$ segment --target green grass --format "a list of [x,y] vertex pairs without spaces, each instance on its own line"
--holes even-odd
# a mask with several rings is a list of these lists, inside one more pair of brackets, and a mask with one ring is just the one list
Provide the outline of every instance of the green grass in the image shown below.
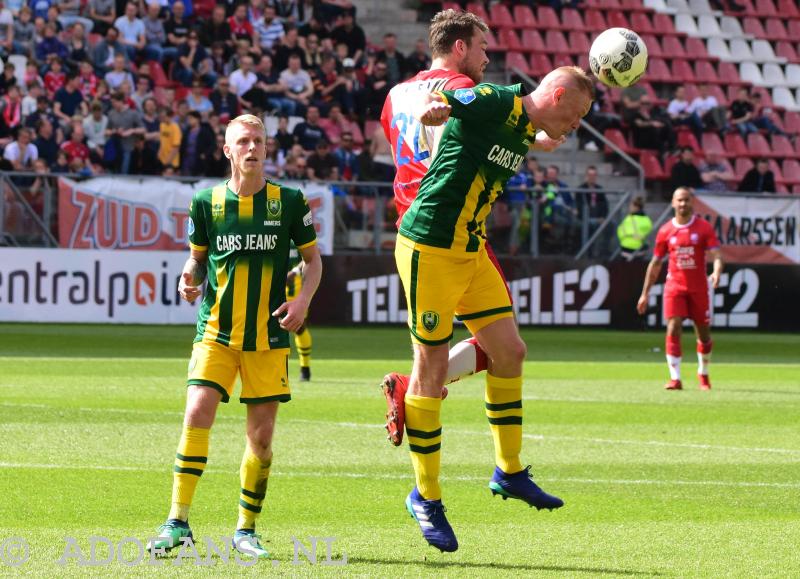
[[[800,456],[800,336],[716,332],[711,393],[696,390],[694,352],[689,335],[684,341],[685,392],[664,392],[663,334],[603,331],[533,330],[522,333],[530,349],[525,369],[525,437],[523,455],[542,487],[564,498],[566,507],[550,514],[491,496],[486,486],[493,467],[492,445],[482,408],[483,379],[477,376],[453,385],[444,407],[443,486],[449,518],[462,546],[456,554],[440,554],[426,545],[402,504],[414,482],[407,451],[388,446],[382,428],[383,401],[376,384],[385,372],[410,368],[410,347],[403,329],[314,329],[314,382],[293,385],[294,401],[281,407],[270,487],[259,527],[279,565],[260,564],[258,574],[312,576],[548,576],[552,577],[659,576],[800,576],[800,478],[797,467]],[[194,567],[190,558],[177,570],[174,555],[161,569],[148,566],[77,567],[56,565],[65,548],[64,537],[75,537],[88,556],[89,536],[147,538],[167,514],[171,485],[171,466],[180,429],[192,328],[0,324],[0,541],[21,536],[30,544],[30,561],[18,570],[0,564],[0,574],[38,576],[219,576],[252,574],[254,570],[231,565]],[[235,401],[222,407],[212,434],[209,464],[195,498],[191,521],[196,537],[217,538],[232,534],[238,496],[238,466],[243,448],[244,407]],[[334,536],[334,559],[346,551],[349,563],[344,567],[294,566],[292,537]]]

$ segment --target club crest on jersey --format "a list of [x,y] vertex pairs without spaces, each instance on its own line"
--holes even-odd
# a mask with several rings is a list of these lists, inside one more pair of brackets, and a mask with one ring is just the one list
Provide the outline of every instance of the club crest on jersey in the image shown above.
[[267,204],[267,208],[268,216],[273,218],[280,217],[281,211],[281,201],[278,199],[269,199]]
[[463,104],[467,105],[476,99],[475,92],[471,89],[463,88],[461,89],[457,89],[453,94],[454,98]]
[[670,239],[670,244],[674,245],[677,244],[678,240],[676,236],[672,236]]
[[439,321],[439,314],[433,311],[427,311],[422,314],[421,318],[422,324],[426,331],[430,333],[434,331],[438,327]]
[[699,235],[698,234],[693,232],[693,233],[690,234],[690,239],[691,243],[695,244],[698,243],[699,239]]
[[194,234],[195,230],[195,225],[191,216],[188,220],[187,229],[189,237],[190,236]]

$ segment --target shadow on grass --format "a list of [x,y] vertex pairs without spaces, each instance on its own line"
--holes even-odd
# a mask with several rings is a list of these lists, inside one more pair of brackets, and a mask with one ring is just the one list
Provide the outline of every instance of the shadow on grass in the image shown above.
[[505,571],[549,571],[569,573],[605,574],[639,576],[661,576],[661,574],[653,571],[640,571],[625,569],[548,565],[533,565],[498,563],[490,562],[483,563],[450,561],[422,561],[387,559],[355,557],[348,557],[348,564],[363,564],[398,565],[407,566],[412,565],[423,566],[427,568],[454,569],[460,568],[467,569],[481,569]]

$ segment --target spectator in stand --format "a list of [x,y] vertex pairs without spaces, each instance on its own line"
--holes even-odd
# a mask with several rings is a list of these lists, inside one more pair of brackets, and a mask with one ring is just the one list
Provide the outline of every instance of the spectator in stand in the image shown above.
[[95,96],[97,87],[98,79],[94,72],[94,69],[90,61],[85,60],[79,64],[79,68],[78,85],[85,100],[90,100]]
[[280,71],[288,68],[288,60],[291,55],[296,55],[300,57],[301,65],[306,61],[306,52],[299,44],[297,29],[292,25],[287,25],[283,36],[280,41],[273,46],[272,50],[275,69]]
[[53,0],[53,4],[58,8],[58,13],[57,20],[64,29],[68,29],[72,26],[77,23],[81,25],[86,33],[92,33],[94,24],[91,19],[81,16],[82,4],[82,0]]
[[60,121],[63,126],[68,126],[71,121],[73,116],[77,114],[83,117],[88,114],[88,108],[82,94],[79,89],[77,74],[71,72],[67,75],[65,84],[56,92],[53,107],[53,112]]
[[328,138],[333,145],[339,143],[342,134],[349,133],[354,139],[355,143],[357,135],[359,145],[363,139],[357,123],[344,116],[341,105],[335,103],[331,107],[327,118],[322,118],[319,123],[325,131]]
[[152,0],[147,6],[147,10],[146,17],[143,21],[145,42],[144,51],[144,58],[148,60],[154,60],[160,63],[163,59],[164,47],[167,43],[167,36],[163,21],[160,15],[161,5],[156,1]]
[[705,128],[719,131],[723,131],[727,130],[727,114],[725,108],[721,106],[715,97],[709,94],[709,89],[707,84],[700,84],[698,87],[698,95],[691,103],[689,109],[689,113],[696,113],[701,119]]
[[10,86],[7,92],[0,100],[0,114],[2,118],[2,123],[7,131],[12,131],[22,124],[22,111],[20,90],[17,85]]
[[226,55],[226,46],[221,42],[216,42],[211,45],[210,55],[212,71],[218,75],[216,76],[227,76],[228,72],[227,66],[228,62],[228,59]]
[[304,114],[311,101],[314,91],[313,83],[309,73],[301,68],[301,60],[299,56],[295,55],[290,55],[288,62],[288,68],[280,72],[279,82],[287,88],[286,96],[294,101],[296,105],[296,114],[300,115]]
[[[264,15],[264,4],[267,3],[265,0],[250,0],[247,4],[247,17],[248,21],[255,23],[262,19]],[[272,4],[271,0],[269,0],[268,4]]]
[[177,171],[180,167],[180,156],[182,136],[182,132],[179,126],[173,119],[168,107],[161,107],[159,110],[159,118],[160,142],[158,152],[158,158],[161,165],[165,168],[169,167]]
[[347,113],[353,116],[363,116],[365,109],[364,100],[365,96],[364,91],[364,86],[356,70],[354,60],[350,58],[345,58],[342,63],[343,67],[342,76],[344,80],[343,90],[341,94],[341,102],[344,109]]
[[93,32],[101,35],[105,35],[108,29],[112,27],[117,18],[116,5],[116,0],[89,0],[88,7],[89,16],[93,23]]
[[232,15],[228,18],[228,24],[234,40],[249,40],[254,38],[255,34],[254,28],[248,17],[248,10],[246,4],[241,3],[236,5]]
[[320,67],[322,63],[322,60],[326,53],[322,49],[318,36],[313,33],[306,38],[300,37],[299,40],[300,44],[304,49],[304,56],[301,65],[305,70],[314,70]]
[[429,70],[431,65],[431,58],[427,51],[427,43],[421,38],[416,40],[414,51],[410,54],[406,60],[406,76],[413,76],[420,72]]
[[26,124],[27,117],[36,111],[38,104],[38,97],[43,96],[44,94],[44,90],[42,86],[34,82],[27,85],[27,94],[22,98],[21,105],[22,124]]
[[298,32],[301,39],[306,39],[306,44],[312,34],[316,35],[321,46],[324,41],[330,38],[330,32],[324,23],[312,11],[309,19],[303,24],[299,25]]
[[167,45],[164,49],[162,57],[164,61],[172,61],[176,59],[180,48],[186,44],[190,28],[190,24],[186,16],[186,8],[184,2],[177,0],[172,4],[172,14],[167,20],[164,25],[167,38]]
[[30,171],[33,167],[33,163],[38,157],[38,150],[35,145],[31,142],[31,135],[30,130],[24,127],[20,127],[17,132],[17,138],[6,146],[3,153],[3,158],[9,161],[12,165],[14,171]]
[[759,158],[756,162],[755,166],[748,171],[743,178],[738,187],[738,192],[753,193],[776,193],[776,187],[774,174],[769,168],[769,163],[767,159],[763,158]]
[[632,127],[633,143],[635,147],[645,149],[658,150],[663,154],[673,149],[676,138],[669,121],[659,110],[654,110],[649,96],[645,94],[641,97],[638,109],[632,119]]
[[734,180],[735,176],[732,170],[723,162],[721,157],[717,151],[706,151],[705,161],[701,163],[699,168],[701,179],[704,185],[698,189],[702,191],[723,192],[731,190],[727,183]]
[[313,76],[313,84],[315,91],[313,101],[315,105],[319,107],[323,114],[327,114],[330,107],[336,102],[341,103],[343,99],[344,88],[347,82],[345,78],[337,73],[336,66],[336,59],[331,55],[326,55],[320,68]]
[[51,61],[49,69],[45,74],[43,80],[48,98],[53,99],[56,92],[66,83],[66,74],[63,70],[62,65],[62,60],[55,58]]
[[113,138],[117,154],[117,160],[120,174],[129,174],[130,161],[136,135],[146,133],[139,113],[129,108],[123,93],[115,92],[111,97],[112,109],[108,114],[108,136]]
[[376,62],[373,68],[372,74],[368,75],[365,84],[365,103],[366,109],[365,113],[367,118],[373,120],[379,120],[383,105],[389,92],[392,87],[388,80],[388,68],[385,62]]
[[142,104],[141,116],[143,125],[145,129],[145,135],[146,145],[150,148],[157,154],[160,147],[160,120],[158,112],[159,106],[154,98],[147,98]]
[[134,147],[131,155],[130,170],[130,174],[137,175],[160,175],[163,169],[156,155],[151,148],[147,146],[145,135],[136,135],[134,143]]
[[556,165],[548,165],[545,174],[545,198],[552,211],[553,238],[559,241],[563,250],[572,251],[577,240],[576,229],[578,215],[575,200],[566,183],[560,179],[560,168]]
[[139,76],[136,81],[136,87],[134,92],[130,96],[131,100],[135,103],[136,108],[141,114],[143,111],[144,103],[147,99],[155,97],[153,93],[150,89],[150,79],[144,76]]
[[217,42],[221,43],[227,52],[232,52],[235,48],[235,39],[226,15],[224,5],[216,4],[213,9],[211,17],[203,26],[201,32],[201,40],[203,44],[208,47],[212,47]]
[[750,97],[749,91],[747,87],[739,87],[737,94],[737,98],[731,102],[727,115],[727,121],[732,127],[737,129],[742,137],[746,139],[748,134],[758,132],[758,128],[753,121],[755,110]]
[[[609,211],[608,201],[602,186],[598,182],[598,171],[595,166],[591,165],[586,168],[584,181],[580,184],[577,202],[578,206],[578,220],[588,219],[588,234],[590,238],[607,218]],[[605,228],[599,239],[591,246],[592,257],[606,257],[609,251],[610,228]]]
[[273,51],[285,34],[283,23],[276,15],[274,7],[271,4],[264,7],[263,18],[253,21],[255,32],[254,36],[255,40],[254,45],[262,53],[269,53]]
[[[592,103],[590,110],[584,120],[602,134],[607,129],[621,127],[621,118],[607,103],[605,86],[599,83],[595,83],[595,98]],[[580,128],[578,132],[579,141],[585,150],[595,152],[600,150],[604,145],[603,141],[588,131]]]
[[182,45],[178,50],[178,58],[173,71],[173,77],[184,86],[192,86],[192,82],[195,77],[200,78],[205,85],[210,87],[214,85],[216,81],[216,74],[213,72],[209,55],[205,48],[199,43],[199,35],[195,30],[191,30],[187,37],[187,42]]
[[775,123],[771,117],[775,114],[772,108],[763,104],[761,92],[754,92],[752,99],[754,110],[752,122],[757,128],[768,131],[771,135],[776,134],[788,137],[794,140],[798,134],[791,134],[783,130]]
[[288,131],[288,117],[284,115],[278,117],[278,126],[275,133],[270,137],[274,137],[277,141],[280,149],[287,157],[289,151],[296,142],[295,136]]
[[230,86],[229,79],[225,77],[220,77],[215,88],[211,93],[209,99],[214,107],[214,112],[222,118],[224,123],[234,118],[239,115],[239,101],[236,94],[230,91]]
[[60,149],[57,154],[56,161],[51,167],[51,172],[58,174],[66,174],[71,172],[68,161],[66,152]]
[[40,157],[33,162],[33,169],[36,174],[36,177],[28,190],[23,193],[34,211],[38,215],[43,216],[45,202],[45,198],[53,194],[55,189],[51,179],[45,176],[50,170],[46,162]]
[[37,135],[34,144],[37,148],[39,158],[45,161],[48,167],[54,166],[59,148],[53,125],[47,118],[40,118],[36,125]]
[[108,114],[112,108],[111,101],[111,92],[107,82],[103,79],[99,79],[97,85],[94,99],[100,101],[105,114]]
[[675,90],[673,98],[668,105],[667,112],[674,127],[683,125],[689,127],[697,139],[698,143],[702,143],[703,123],[699,116],[696,112],[690,112],[690,104],[686,98],[686,90],[684,86],[678,86]]
[[636,84],[622,90],[621,95],[621,114],[622,122],[627,125],[632,125],[633,121],[637,114],[639,109],[641,100],[647,93],[646,89],[640,84]]
[[56,27],[54,24],[46,24],[44,31],[44,38],[36,45],[35,52],[36,59],[41,63],[50,63],[55,57],[63,61],[68,55],[67,47],[58,39]]
[[700,173],[694,163],[694,153],[691,147],[685,147],[681,149],[680,160],[671,168],[670,185],[669,190],[672,191],[680,187],[686,187],[692,189],[697,189],[703,187],[703,182],[701,178]]
[[652,220],[644,212],[644,199],[640,196],[633,199],[629,208],[629,213],[623,220],[617,229],[617,235],[619,242],[621,251],[621,255],[625,260],[630,261],[637,258],[644,258],[648,248],[647,239],[653,228]]
[[[28,116],[25,121],[25,125],[29,128],[33,128],[37,127],[40,120],[45,119],[55,127],[59,126],[58,120],[50,109],[50,99],[46,96],[42,96],[37,99],[37,107],[36,111]],[[3,104],[4,100],[0,98],[0,111],[3,111]],[[4,120],[0,125],[8,126],[6,121]]]
[[103,75],[112,69],[114,63],[115,55],[122,54],[127,66],[127,52],[118,39],[119,33],[115,27],[111,27],[107,31],[104,39],[98,42],[95,46],[92,57],[92,61],[95,69],[99,75]]
[[307,152],[315,151],[317,143],[321,140],[329,141],[326,133],[319,125],[320,113],[318,107],[314,106],[309,106],[306,114],[305,121],[298,123],[294,129],[293,134],[297,143]]
[[16,68],[12,62],[6,62],[1,75],[0,76],[0,96],[7,94],[8,89],[12,86],[16,86],[18,83],[16,76]]
[[320,181],[332,179],[333,172],[336,171],[338,178],[338,159],[330,152],[330,144],[327,139],[323,138],[317,141],[315,151],[308,156],[307,161],[307,171],[308,179],[315,181]]
[[70,165],[76,159],[80,159],[84,164],[89,162],[90,156],[90,151],[85,142],[85,136],[82,123],[81,121],[74,121],[70,127],[71,131],[69,139],[60,145],[61,150],[67,154],[67,160]]
[[358,156],[354,150],[354,139],[352,133],[346,131],[341,133],[339,145],[334,151],[333,154],[337,162],[338,173],[341,180],[346,181],[356,181],[360,179],[359,170],[359,163]]
[[313,2],[307,7],[305,3],[300,0],[272,0],[272,4],[275,8],[278,16],[285,21],[297,26],[303,23],[307,20],[306,11],[313,11]]
[[68,52],[66,59],[66,65],[69,70],[77,72],[81,62],[89,58],[89,44],[84,27],[80,22],[76,22],[71,28],[71,33],[68,41],[66,45]]
[[114,58],[112,69],[103,76],[111,91],[118,91],[123,82],[127,82],[132,88],[134,85],[133,75],[128,71],[124,54],[117,53]]
[[289,154],[286,158],[286,162],[284,170],[284,178],[290,180],[307,180],[307,171],[306,158],[303,156],[296,156]]
[[243,100],[244,95],[254,87],[258,80],[256,73],[253,70],[253,56],[247,55],[240,60],[240,68],[232,72],[229,77],[230,88],[239,98],[242,105],[249,108],[251,104]]
[[32,12],[29,6],[23,5],[19,12],[19,16],[14,19],[13,26],[13,31],[12,50],[14,54],[21,54],[30,58],[33,56],[35,43],[35,27],[32,21]]
[[208,118],[208,116],[214,109],[214,108],[211,102],[204,92],[205,88],[200,80],[195,79],[192,84],[192,89],[185,99],[190,111],[195,111],[199,112],[204,120]]
[[243,101],[250,104],[246,108],[255,108],[262,111],[269,111],[274,114],[294,115],[297,107],[296,102],[286,96],[287,90],[286,86],[279,81],[279,77],[272,64],[272,57],[268,54],[262,55],[256,70],[257,81],[252,89],[243,95]]
[[503,191],[502,199],[508,207],[508,215],[510,219],[508,249],[509,255],[517,255],[523,240],[521,233],[521,227],[524,215],[527,209],[530,198],[530,190],[533,184],[533,177],[526,163],[520,167],[519,171],[508,180]]
[[265,144],[265,153],[264,170],[266,175],[274,179],[278,179],[283,177],[286,161],[284,153],[280,150],[278,142],[274,137],[267,137]]
[[387,64],[387,76],[389,83],[393,86],[407,77],[407,65],[405,56],[397,50],[397,38],[396,34],[389,32],[384,35],[383,40],[383,47],[376,55],[376,62],[381,62]]
[[94,101],[91,105],[91,114],[85,117],[82,122],[83,130],[86,137],[86,143],[90,153],[90,159],[95,163],[101,163],[104,157],[105,146],[108,139],[106,132],[108,127],[108,120],[107,116],[103,114],[101,103]]
[[183,135],[180,149],[181,165],[181,173],[188,176],[204,174],[205,169],[205,162],[209,158],[216,143],[216,137],[208,124],[203,122],[199,113],[192,111],[187,115],[188,126]]
[[120,35],[119,40],[127,52],[129,60],[135,60],[139,51],[141,51],[146,46],[145,33],[145,25],[143,21],[137,17],[138,9],[137,4],[130,0],[125,6],[125,14],[116,19],[114,26],[119,31]]
[[225,178],[229,176],[230,168],[230,160],[225,156],[223,148],[225,144],[225,139],[224,134],[216,134],[216,147],[214,147],[211,154],[207,160],[205,167],[205,177]]
[[357,64],[360,61],[364,54],[366,47],[366,36],[362,28],[355,23],[354,15],[349,10],[342,15],[341,24],[333,29],[330,35],[334,44],[343,43],[347,45],[348,49],[348,56],[354,59]]

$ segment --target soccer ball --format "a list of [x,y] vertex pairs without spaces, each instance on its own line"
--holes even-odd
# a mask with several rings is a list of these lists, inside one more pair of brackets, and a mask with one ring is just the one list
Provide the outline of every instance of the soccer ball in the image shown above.
[[589,60],[591,71],[602,83],[610,87],[627,87],[636,83],[644,73],[647,67],[648,55],[646,46],[637,33],[625,28],[612,28],[604,31],[595,39],[590,49]]

